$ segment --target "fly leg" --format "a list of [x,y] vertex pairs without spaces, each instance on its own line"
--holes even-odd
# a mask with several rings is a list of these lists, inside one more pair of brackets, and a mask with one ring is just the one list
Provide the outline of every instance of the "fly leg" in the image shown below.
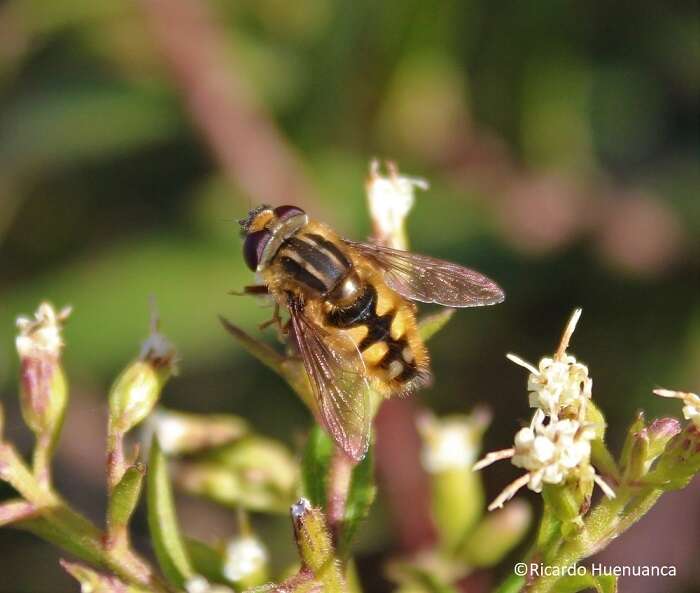
[[275,303],[272,318],[260,324],[258,327],[261,331],[272,325],[275,325],[279,331],[283,328],[282,319],[280,315],[280,308],[278,303]]
[[269,291],[266,285],[248,285],[243,287],[243,291],[237,291],[233,290],[229,291],[229,294],[235,296],[240,296],[251,295],[255,296],[268,295]]
[[[281,342],[285,342],[288,329],[288,324],[284,323],[280,314],[280,307],[279,303],[275,302],[272,318],[262,323],[258,326],[261,331],[273,325],[277,329],[278,337]],[[258,296],[266,296],[270,295],[267,285],[249,285],[244,287],[242,291],[231,291],[228,293],[237,296],[243,296],[247,295]]]

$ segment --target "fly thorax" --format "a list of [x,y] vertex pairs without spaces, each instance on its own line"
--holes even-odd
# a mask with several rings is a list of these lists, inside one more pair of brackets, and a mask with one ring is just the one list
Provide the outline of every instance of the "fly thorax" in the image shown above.
[[[299,284],[307,291],[320,296],[326,296],[334,292],[339,285],[347,278],[352,270],[352,266],[350,262],[336,245],[320,235],[312,233],[298,233],[285,241],[280,248],[276,257],[282,268],[289,278]],[[352,288],[349,284],[348,291]]]
[[353,268],[337,285],[332,292],[328,293],[328,300],[334,305],[340,307],[344,307],[356,301],[363,291],[364,286],[362,281],[356,271]]

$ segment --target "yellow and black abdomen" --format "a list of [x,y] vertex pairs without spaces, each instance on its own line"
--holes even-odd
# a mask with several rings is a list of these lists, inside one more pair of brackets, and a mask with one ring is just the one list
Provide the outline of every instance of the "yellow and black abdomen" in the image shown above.
[[379,273],[363,262],[354,260],[355,268],[361,281],[361,289],[355,300],[343,306],[328,306],[325,316],[325,325],[330,330],[347,332],[361,352],[369,375],[376,380],[374,384],[388,396],[410,392],[430,381],[429,360],[427,351],[417,331],[414,306],[386,286]]

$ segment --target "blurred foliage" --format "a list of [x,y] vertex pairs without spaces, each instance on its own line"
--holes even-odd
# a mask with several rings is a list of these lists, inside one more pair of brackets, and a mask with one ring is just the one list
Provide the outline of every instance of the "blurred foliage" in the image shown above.
[[[700,391],[700,185],[698,108],[700,98],[700,16],[695,3],[503,2],[446,0],[438,6],[416,0],[344,3],[337,0],[248,0],[240,2],[208,1],[225,36],[225,62],[298,151],[317,191],[306,207],[355,239],[368,234],[362,187],[368,159],[378,153],[398,160],[404,171],[431,179],[432,191],[420,197],[409,225],[414,248],[475,266],[500,282],[509,298],[495,310],[459,313],[431,346],[437,382],[419,400],[441,412],[463,411],[466,405],[488,400],[496,417],[513,412],[512,394],[522,394],[522,375],[501,356],[512,349],[529,358],[548,349],[562,317],[575,306],[583,306],[587,319],[576,338],[576,348],[595,371],[595,387],[614,436],[642,402],[651,416],[674,406],[648,395],[657,384]],[[0,387],[5,402],[14,401],[16,366],[12,343],[14,318],[45,297],[79,311],[67,329],[66,367],[73,378],[74,401],[96,424],[104,402],[95,400],[133,351],[148,315],[148,295],[156,295],[161,315],[182,356],[181,378],[167,387],[165,404],[188,410],[237,413],[299,451],[298,434],[309,425],[303,409],[282,382],[251,360],[221,328],[215,316],[221,313],[251,333],[270,313],[252,300],[227,295],[252,280],[240,256],[236,222],[255,201],[219,170],[164,62],[140,2],[7,0],[0,5]],[[34,583],[34,592],[73,590],[54,562],[45,562],[47,574],[28,574],[26,559],[47,556],[39,543],[0,535],[0,568],[5,583]],[[96,435],[67,432],[58,450],[59,461],[75,473],[65,484],[67,492],[93,492],[100,478],[79,469],[99,443],[80,441]],[[390,549],[386,531],[366,543],[367,560]],[[8,403],[7,431],[24,437],[18,410]],[[497,425],[487,436],[486,448],[505,440],[511,428]],[[263,523],[261,529],[287,534],[287,521]]]

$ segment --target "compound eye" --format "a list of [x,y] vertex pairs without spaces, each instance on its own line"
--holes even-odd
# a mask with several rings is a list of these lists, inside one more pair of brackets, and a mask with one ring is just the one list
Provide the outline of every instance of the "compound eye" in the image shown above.
[[248,234],[246,237],[243,246],[243,253],[244,259],[249,268],[254,271],[257,269],[259,263],[264,249],[272,235],[270,231],[265,229]]
[[278,220],[282,221],[294,216],[306,214],[303,210],[295,206],[288,205],[284,205],[278,207],[274,209],[274,213]]

